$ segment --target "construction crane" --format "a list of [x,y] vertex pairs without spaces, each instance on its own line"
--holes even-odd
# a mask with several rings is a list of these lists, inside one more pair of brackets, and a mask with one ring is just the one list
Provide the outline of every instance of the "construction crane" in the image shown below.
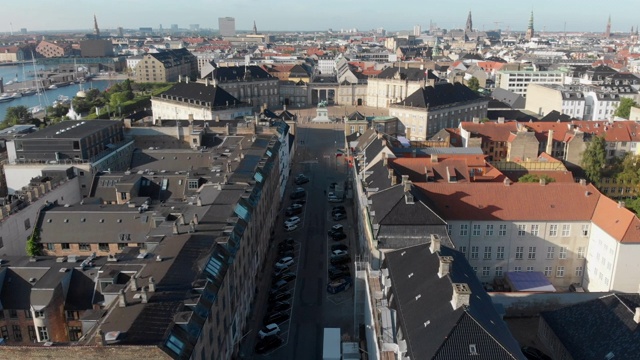
[[495,24],[495,28],[496,30],[500,30],[499,25],[500,24],[504,23],[500,21],[494,21],[493,23]]

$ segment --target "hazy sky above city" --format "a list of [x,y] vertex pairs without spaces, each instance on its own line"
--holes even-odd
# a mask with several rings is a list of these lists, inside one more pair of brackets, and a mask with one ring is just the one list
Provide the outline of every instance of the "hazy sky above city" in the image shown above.
[[178,24],[180,28],[188,28],[190,24],[199,24],[201,28],[218,29],[218,17],[235,16],[237,30],[250,30],[255,19],[259,31],[349,29],[367,30],[382,27],[388,30],[410,30],[415,25],[421,25],[424,30],[428,29],[431,20],[442,28],[464,28],[468,11],[472,11],[474,28],[481,30],[500,29],[525,30],[532,9],[534,13],[536,31],[562,31],[566,22],[566,31],[604,31],[609,13],[612,19],[612,32],[626,32],[640,24],[640,19],[637,15],[640,4],[639,0],[619,0],[614,2],[590,0],[576,1],[540,0],[533,2],[510,0],[465,1],[459,0],[437,1],[414,0],[392,1],[370,0],[366,1],[342,0],[309,1],[291,0],[186,0],[182,1],[168,0],[66,0],[62,1],[40,0],[12,1],[8,0],[0,3],[0,33],[7,33],[12,28],[16,32],[25,27],[30,31],[51,30],[88,29],[93,28],[93,14],[96,14],[101,29],[152,27],[156,29],[161,25],[167,30],[171,24]]

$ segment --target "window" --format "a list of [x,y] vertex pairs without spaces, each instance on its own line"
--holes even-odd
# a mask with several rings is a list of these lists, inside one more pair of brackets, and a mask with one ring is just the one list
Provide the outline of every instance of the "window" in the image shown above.
[[466,224],[461,224],[460,227],[460,231],[459,235],[462,236],[466,236],[468,233],[468,225]]
[[525,236],[526,234],[526,225],[522,224],[521,224],[519,225],[518,226],[518,236]]
[[522,268],[520,266],[516,266],[514,269],[515,272],[521,272],[522,270]]
[[9,310],[9,318],[12,319],[17,319],[18,317],[17,310]]
[[492,224],[488,224],[487,226],[486,224],[486,230],[485,235],[488,236],[493,236],[493,232],[494,226]]
[[80,251],[91,251],[90,244],[86,243],[79,243],[78,246]]
[[82,331],[80,326],[69,326],[69,337],[70,341],[78,341],[82,336]]
[[519,246],[517,247],[516,248],[516,252],[515,256],[516,260],[522,260],[523,258],[524,247],[520,246]]
[[551,277],[553,268],[550,266],[546,266],[544,270],[544,276],[547,277]]
[[79,312],[77,311],[67,311],[65,312],[67,320],[78,320],[79,318]]
[[557,224],[551,224],[549,228],[549,236],[551,237],[555,237],[557,236],[558,226]]
[[34,311],[35,317],[38,318],[44,318],[45,316],[44,311]]
[[477,224],[475,224],[473,225],[472,236],[480,236],[481,230],[481,225]]
[[198,181],[196,178],[195,180],[189,179],[188,182],[188,189],[193,190],[199,189],[198,188]]
[[500,260],[504,259],[504,253],[505,247],[503,246],[498,246],[497,248],[496,259]]
[[560,259],[566,259],[567,257],[567,248],[565,247],[560,247],[559,258]]
[[546,258],[549,259],[554,259],[554,257],[555,247],[551,246],[547,248],[547,254]]
[[478,259],[479,247],[477,246],[472,246],[471,249],[471,259]]
[[535,260],[536,256],[536,247],[530,246],[528,249],[528,259],[531,260]]
[[532,224],[531,227],[531,235],[534,236],[538,236],[539,234],[539,225],[537,224]]
[[583,247],[578,247],[577,253],[578,259],[584,259],[585,257],[585,248]]
[[571,229],[571,225],[569,224],[563,224],[562,229],[562,237],[569,237],[570,235]]
[[107,243],[99,243],[98,245],[99,251],[108,252],[109,250],[109,244]]
[[465,255],[466,257],[466,246],[460,246],[459,249],[459,251]]
[[118,243],[117,246],[118,250],[122,250],[126,248],[127,244],[123,243]]
[[45,341],[49,340],[48,332],[46,327],[37,327],[38,333],[41,341]]
[[3,339],[9,339],[9,335],[8,328],[7,326],[4,326],[0,327],[0,333]]
[[31,226],[30,223],[30,219],[26,219],[25,218],[24,223],[25,230],[29,230]]
[[499,266],[495,268],[495,276],[502,276],[503,274],[503,267],[501,266]]
[[475,275],[476,273],[477,275],[477,272],[478,268],[476,267],[472,267],[472,269]]
[[486,266],[482,268],[482,276],[486,276],[485,277],[490,275],[490,267]]
[[52,251],[56,250],[55,249],[55,244],[51,243],[47,243],[46,246],[47,250]]
[[589,226],[588,224],[584,224],[583,226],[582,224],[582,228],[581,232],[583,237],[588,237],[589,235]]
[[12,325],[12,328],[15,342],[16,341],[22,341],[22,336],[21,329],[19,325]]
[[564,266],[558,266],[556,270],[556,277],[564,277]]
[[62,250],[70,250],[70,244],[66,243],[62,243],[61,246]]
[[30,319],[32,319],[32,314],[30,310],[24,310],[24,312],[25,318]]
[[35,327],[31,325],[29,325],[27,326],[28,330],[28,333],[30,341],[33,342],[37,340],[35,329]]
[[484,254],[483,259],[485,260],[489,260],[491,259],[492,247],[490,246],[485,246],[484,249]]
[[582,277],[583,275],[583,270],[584,270],[582,266],[578,266],[577,268],[576,266],[575,275],[577,277]]
[[532,272],[534,271],[534,267],[532,266],[528,266],[526,269],[527,272]]
[[447,224],[447,231],[448,235],[451,235],[452,233],[452,226],[451,224]]

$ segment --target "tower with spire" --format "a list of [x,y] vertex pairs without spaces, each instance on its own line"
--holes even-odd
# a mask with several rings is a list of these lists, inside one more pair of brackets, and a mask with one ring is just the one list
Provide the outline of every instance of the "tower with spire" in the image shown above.
[[257,28],[255,20],[254,19],[253,26],[253,34],[255,35],[259,34],[257,32]]
[[525,39],[528,41],[532,41],[531,40],[534,36],[534,20],[533,11],[531,11],[531,13],[527,30],[525,35]]
[[609,15],[604,36],[606,38],[610,38],[611,24],[611,16]]
[[471,11],[469,11],[466,23],[465,30],[466,33],[469,33],[473,31],[472,22],[472,16]]
[[98,26],[97,19],[96,15],[94,13],[94,34],[96,38],[99,38],[100,36],[100,31]]

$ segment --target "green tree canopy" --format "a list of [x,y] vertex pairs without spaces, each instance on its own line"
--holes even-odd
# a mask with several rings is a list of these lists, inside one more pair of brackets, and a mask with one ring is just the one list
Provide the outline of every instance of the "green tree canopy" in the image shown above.
[[480,87],[479,80],[475,77],[471,77],[467,83],[467,87],[474,91],[478,91]]
[[23,106],[17,106],[13,107],[8,107],[6,111],[5,121],[13,125],[29,119],[30,118],[30,114],[27,107]]
[[617,169],[617,173],[615,177],[618,182],[625,183],[637,188],[640,183],[640,157],[637,156],[631,153],[627,153],[627,154],[621,162]]
[[518,178],[518,182],[525,183],[533,183],[538,182],[542,179],[544,179],[546,183],[556,182],[555,181],[555,179],[551,177],[546,175],[526,174]]
[[590,181],[595,184],[599,185],[602,178],[602,172],[606,164],[606,158],[605,141],[604,136],[593,136],[586,149],[582,154],[582,167]]
[[619,105],[614,113],[614,116],[619,117],[626,119],[629,119],[631,107],[633,106],[637,106],[638,105],[633,99],[627,98],[621,98],[620,101]]

